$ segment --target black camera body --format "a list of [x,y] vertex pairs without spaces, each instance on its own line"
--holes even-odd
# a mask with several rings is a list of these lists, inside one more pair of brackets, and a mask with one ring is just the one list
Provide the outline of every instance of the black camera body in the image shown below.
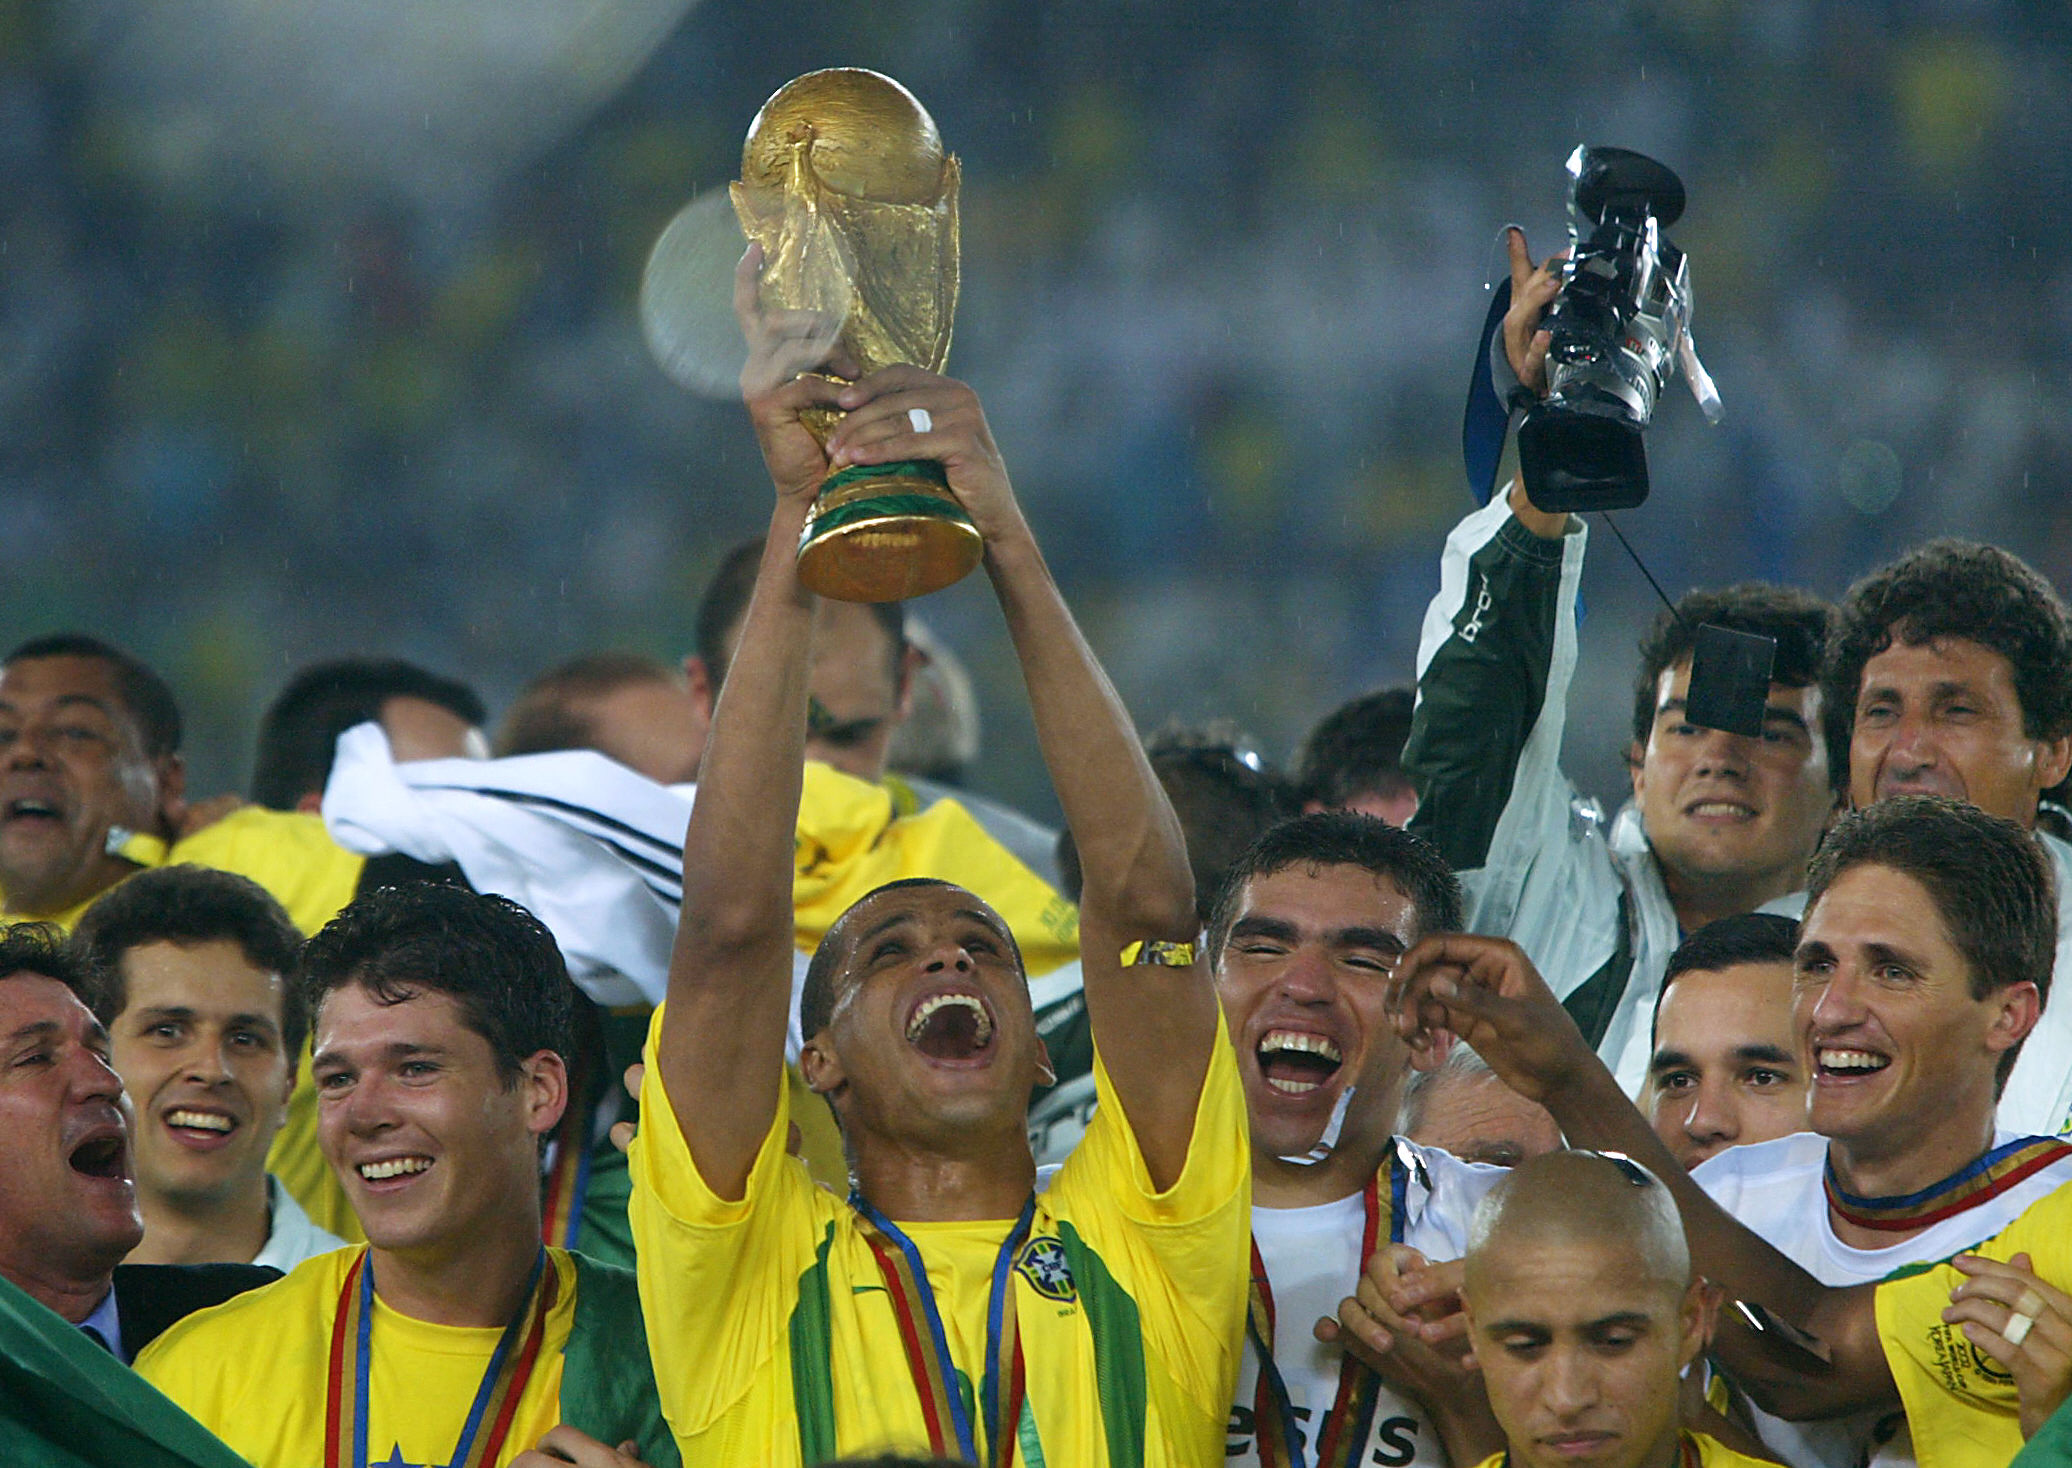
[[1553,337],[1547,357],[1548,395],[1528,409],[1517,431],[1520,465],[1536,506],[1553,513],[1627,508],[1644,502],[1650,487],[1643,438],[1663,384],[1681,364],[1709,418],[1718,419],[1718,399],[1696,358],[1689,331],[1692,300],[1687,257],[1662,234],[1685,210],[1685,189],[1676,174],[1662,164],[1627,149],[1579,146],[1568,160],[1570,244],[1562,288],[1541,325]]

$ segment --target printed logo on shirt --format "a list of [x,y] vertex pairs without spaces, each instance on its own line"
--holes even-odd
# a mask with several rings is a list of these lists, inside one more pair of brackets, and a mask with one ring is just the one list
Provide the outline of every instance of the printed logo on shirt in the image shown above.
[[1016,1259],[1015,1267],[1038,1293],[1053,1301],[1066,1302],[1076,1298],[1076,1287],[1061,1243],[1055,1238],[1035,1237],[1025,1244]]
[[1480,577],[1477,593],[1471,613],[1467,620],[1458,625],[1458,635],[1463,642],[1474,643],[1483,629],[1483,617],[1493,607],[1493,598],[1486,573]]

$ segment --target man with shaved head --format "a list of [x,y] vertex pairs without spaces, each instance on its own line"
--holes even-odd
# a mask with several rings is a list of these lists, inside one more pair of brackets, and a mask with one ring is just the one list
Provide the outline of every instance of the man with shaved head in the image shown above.
[[1680,1426],[1679,1377],[1707,1345],[1712,1315],[1701,1283],[1694,1278],[1676,1203],[1662,1184],[1625,1156],[1557,1150],[1525,1162],[1486,1196],[1472,1222],[1462,1290],[1470,1342],[1512,1463],[1531,1468],[1588,1464],[1595,1468],[1718,1468],[1757,1461]]

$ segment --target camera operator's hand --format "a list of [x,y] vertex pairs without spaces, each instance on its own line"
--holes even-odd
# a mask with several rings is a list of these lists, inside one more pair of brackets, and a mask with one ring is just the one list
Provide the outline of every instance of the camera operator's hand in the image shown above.
[[1552,340],[1549,333],[1539,328],[1543,316],[1561,290],[1564,253],[1552,255],[1536,267],[1531,261],[1524,232],[1515,226],[1505,232],[1511,274],[1512,298],[1502,326],[1506,356],[1517,381],[1539,398],[1547,394],[1546,358]]
[[764,256],[761,244],[751,244],[736,267],[733,305],[748,350],[739,385],[779,497],[804,499],[813,493],[828,473],[828,461],[817,437],[809,430],[800,415],[811,408],[833,410],[844,382],[861,371],[840,340],[839,324],[821,312],[764,308],[759,298]]

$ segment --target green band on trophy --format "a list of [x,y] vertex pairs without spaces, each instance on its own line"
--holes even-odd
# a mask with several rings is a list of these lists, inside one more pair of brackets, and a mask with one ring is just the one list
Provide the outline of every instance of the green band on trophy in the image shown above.
[[940,463],[932,460],[914,460],[872,465],[851,465],[831,474],[824,480],[819,492],[823,496],[830,496],[836,491],[857,481],[876,478],[925,479],[947,490],[948,484],[946,473]]
[[923,495],[894,494],[850,500],[833,510],[816,515],[806,534],[816,539],[861,520],[908,516],[955,521],[967,525],[971,523],[968,515],[954,502]]

